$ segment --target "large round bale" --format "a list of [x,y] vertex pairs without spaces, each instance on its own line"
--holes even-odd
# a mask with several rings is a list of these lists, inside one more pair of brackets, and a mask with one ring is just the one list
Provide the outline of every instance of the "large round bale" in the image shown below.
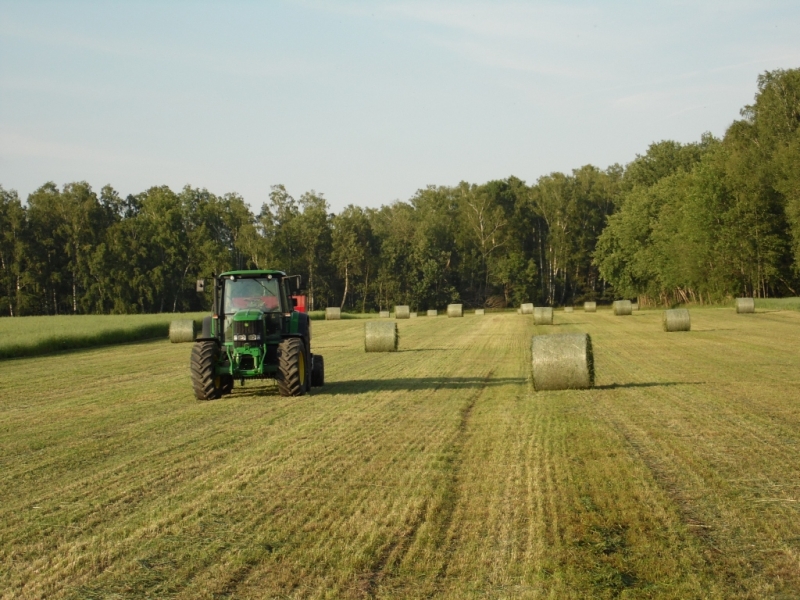
[[550,307],[535,307],[533,311],[534,319],[534,325],[553,325],[553,309]]
[[410,319],[410,307],[407,305],[399,305],[395,307],[395,319]]
[[665,310],[662,317],[663,329],[667,332],[690,331],[691,327],[690,314],[687,309],[672,309],[670,310]]
[[383,311],[383,310],[379,312],[379,317],[382,318],[389,318],[390,316],[390,311]]
[[532,369],[534,389],[538,391],[546,390],[584,389],[594,387],[594,369],[592,345],[590,335],[583,333],[576,334],[559,334],[532,336]]
[[521,304],[520,311],[521,309],[521,314],[533,314],[534,312],[534,304],[532,303],[523,303],[525,304]]
[[754,298],[747,298],[744,297],[740,298],[736,298],[736,314],[749,313],[754,313],[755,309]]
[[632,303],[631,306],[632,311],[639,311],[639,305],[637,301],[636,303]]
[[327,307],[325,310],[325,320],[341,320],[341,307]]
[[574,309],[574,307],[568,306],[570,307],[565,307],[564,310],[565,313],[573,313]]
[[616,316],[627,316],[632,314],[632,303],[628,300],[619,300],[613,302],[613,311]]
[[397,351],[398,345],[398,339],[397,324],[393,321],[376,321],[373,320],[365,322],[365,352],[392,352]]
[[475,315],[477,316],[481,316],[485,315],[485,309],[475,309]]
[[417,312],[412,312],[410,313],[409,314],[409,318],[417,318]]
[[596,302],[594,301],[586,301],[588,302],[584,302],[584,311],[587,312],[592,312],[592,313],[596,312],[597,306]]
[[170,323],[169,332],[169,336],[170,342],[175,343],[193,342],[195,337],[195,325],[193,320],[189,319],[183,319],[179,320],[174,320]]
[[431,310],[427,310],[427,316],[430,317],[435,317],[438,315],[438,311],[434,309],[429,309]]
[[463,317],[463,304],[451,304],[447,306],[447,317]]

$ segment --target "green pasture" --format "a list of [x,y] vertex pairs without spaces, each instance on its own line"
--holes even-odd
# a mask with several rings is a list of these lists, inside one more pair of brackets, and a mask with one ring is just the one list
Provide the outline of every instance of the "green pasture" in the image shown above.
[[[784,311],[737,315],[729,308],[692,309],[692,332],[663,333],[660,311],[650,310],[619,318],[606,310],[593,314],[556,312],[554,326],[534,326],[530,315],[504,314],[399,321],[401,352],[364,354],[361,320],[315,322],[313,350],[325,357],[327,385],[308,396],[283,399],[271,382],[251,382],[218,401],[198,402],[192,396],[188,367],[191,344],[171,344],[163,339],[0,363],[0,599],[269,598],[693,598],[800,598],[800,312]],[[530,341],[532,334],[589,331],[594,342],[597,387],[580,391],[534,392],[530,377]]]
[[166,339],[171,321],[175,319],[190,318],[196,320],[199,326],[206,313],[189,313],[185,314],[161,313],[142,315],[77,315],[16,317],[0,318],[0,359],[47,354],[59,351],[136,341],[145,339],[162,338]]

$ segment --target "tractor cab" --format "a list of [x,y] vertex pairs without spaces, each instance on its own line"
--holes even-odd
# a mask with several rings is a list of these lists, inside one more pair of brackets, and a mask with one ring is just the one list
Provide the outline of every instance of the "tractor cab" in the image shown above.
[[[282,324],[284,314],[293,312],[292,306],[287,300],[286,282],[279,276],[268,273],[262,276],[246,276],[227,274],[220,277],[220,287],[221,309],[217,312],[221,322],[224,343],[248,342],[262,340],[251,336],[260,334],[264,335],[278,333],[283,329]],[[235,324],[253,321],[265,321],[263,331],[237,332],[241,328]],[[242,337],[249,334],[250,339]]]

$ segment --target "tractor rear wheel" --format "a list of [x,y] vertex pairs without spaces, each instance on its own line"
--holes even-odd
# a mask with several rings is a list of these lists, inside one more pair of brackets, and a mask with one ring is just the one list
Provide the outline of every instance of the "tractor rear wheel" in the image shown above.
[[312,354],[311,381],[311,385],[314,387],[320,387],[324,386],[324,361],[321,355]]
[[304,344],[299,338],[286,338],[278,346],[278,371],[276,377],[280,396],[299,396],[305,393],[308,374]]
[[219,349],[217,343],[213,341],[201,341],[195,343],[192,351],[190,364],[192,383],[195,395],[198,400],[207,400],[218,399],[222,392],[222,377],[215,374],[219,353]]

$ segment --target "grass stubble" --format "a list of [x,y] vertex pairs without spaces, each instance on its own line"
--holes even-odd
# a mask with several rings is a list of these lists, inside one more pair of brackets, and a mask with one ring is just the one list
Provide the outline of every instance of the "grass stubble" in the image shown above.
[[[221,401],[195,402],[188,380],[189,345],[152,341],[0,363],[0,598],[389,598],[393,597],[612,598],[788,598],[800,595],[800,434],[797,386],[800,369],[800,313],[735,315],[732,309],[693,309],[693,331],[676,337],[660,331],[660,311],[643,311],[621,320],[608,310],[560,316],[558,326],[535,326],[528,315],[505,314],[397,323],[404,343],[400,353],[364,354],[362,324],[354,321],[321,322],[314,325],[314,351],[326,356],[326,387],[304,398],[281,398],[270,383],[249,383]],[[529,375],[531,334],[589,332],[593,339],[598,388],[580,391],[534,392]]]

